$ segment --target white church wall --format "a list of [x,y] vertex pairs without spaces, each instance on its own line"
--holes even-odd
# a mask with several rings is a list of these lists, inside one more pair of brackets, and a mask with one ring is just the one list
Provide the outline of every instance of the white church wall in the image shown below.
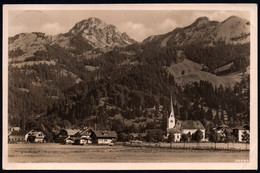
[[175,134],[174,135],[174,142],[180,142],[181,136],[181,134],[177,133]]
[[174,116],[170,116],[168,119],[168,127],[166,128],[174,128],[175,126],[175,120]]

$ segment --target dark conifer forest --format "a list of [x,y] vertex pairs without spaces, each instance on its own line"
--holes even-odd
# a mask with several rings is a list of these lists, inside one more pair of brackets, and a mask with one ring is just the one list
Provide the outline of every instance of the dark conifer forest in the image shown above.
[[[116,47],[105,52],[92,47],[82,38],[73,37],[70,41],[71,49],[67,49],[57,44],[44,44],[45,49],[36,51],[31,57],[27,57],[24,61],[28,63],[35,62],[32,66],[30,63],[19,67],[9,63],[8,84],[8,100],[9,126],[18,126],[24,129],[39,129],[44,130],[50,141],[54,139],[58,131],[62,128],[74,128],[95,127],[99,129],[114,130],[121,136],[133,132],[143,132],[147,129],[160,130],[161,133],[166,133],[167,119],[170,109],[170,97],[173,97],[175,117],[179,120],[200,120],[207,129],[210,121],[214,126],[226,124],[232,127],[250,122],[249,101],[250,76],[246,71],[249,66],[250,44],[230,44],[223,42],[219,42],[212,46],[196,43],[181,45],[174,45],[170,43],[165,47],[160,47],[156,42],[138,43],[123,47]],[[185,58],[202,65],[208,68],[201,70],[213,75],[219,76],[234,73],[240,73],[242,80],[231,86],[216,86],[205,80],[181,85],[176,82],[176,76],[172,75],[167,69],[172,63],[177,64],[183,61]],[[15,58],[25,54],[21,48],[9,52],[9,59]],[[232,62],[231,67],[225,73],[217,74],[214,70]],[[51,63],[38,63],[46,60]],[[93,53],[98,56],[88,56]]]

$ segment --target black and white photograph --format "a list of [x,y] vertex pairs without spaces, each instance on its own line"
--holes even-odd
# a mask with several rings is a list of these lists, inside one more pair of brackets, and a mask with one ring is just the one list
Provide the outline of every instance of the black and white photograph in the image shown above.
[[17,5],[3,5],[3,138],[3,168],[8,170],[27,169],[33,170],[56,169],[94,170],[143,169],[179,170],[186,169],[257,169],[257,125],[257,5],[253,4],[139,4],[65,5]]

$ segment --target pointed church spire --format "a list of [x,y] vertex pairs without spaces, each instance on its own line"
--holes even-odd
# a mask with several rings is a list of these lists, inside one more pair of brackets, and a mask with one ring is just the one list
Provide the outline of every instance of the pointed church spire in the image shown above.
[[175,126],[175,122],[174,111],[172,97],[171,95],[171,110],[170,115],[168,119],[167,128],[174,128]]
[[174,111],[173,107],[172,96],[171,97],[171,116]]

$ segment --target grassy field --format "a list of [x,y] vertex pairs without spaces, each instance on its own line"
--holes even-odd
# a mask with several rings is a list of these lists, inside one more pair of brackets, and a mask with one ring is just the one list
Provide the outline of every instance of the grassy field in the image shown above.
[[154,147],[180,149],[205,149],[210,150],[214,149],[223,150],[250,150],[250,144],[242,143],[213,143],[209,142],[193,143],[171,143],[173,144],[167,143],[150,143],[144,142],[141,144],[136,143],[132,143],[128,142],[129,143],[125,143],[129,146],[133,146]]
[[87,145],[83,146],[71,145],[63,145],[51,143],[46,143],[44,144],[8,144],[8,162],[31,163],[49,163],[53,162],[62,163],[88,163],[109,162],[113,163],[118,162],[131,162],[129,163],[137,162],[141,163],[148,162],[180,162],[178,163],[185,162],[235,162],[236,159],[247,160],[249,157],[249,151],[226,151],[222,150],[218,151],[210,150],[201,150],[179,149],[162,148],[142,147],[134,147],[117,145],[113,146],[103,146]]

